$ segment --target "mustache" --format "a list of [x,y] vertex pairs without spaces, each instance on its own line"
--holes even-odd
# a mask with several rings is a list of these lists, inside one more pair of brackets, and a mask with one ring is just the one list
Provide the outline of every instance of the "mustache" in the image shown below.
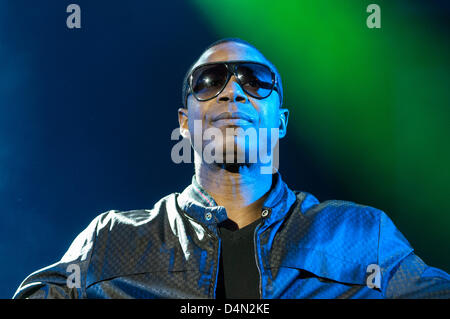
[[216,116],[212,117],[212,121],[215,121],[227,119],[240,119],[245,120],[250,122],[254,122],[254,119],[249,115],[245,113],[241,112],[224,112],[222,113],[221,113]]

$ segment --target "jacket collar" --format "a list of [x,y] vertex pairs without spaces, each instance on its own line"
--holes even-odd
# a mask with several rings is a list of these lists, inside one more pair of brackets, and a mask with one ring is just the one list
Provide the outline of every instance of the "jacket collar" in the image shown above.
[[[224,207],[218,205],[215,201],[198,183],[194,175],[192,179],[192,183],[182,192],[178,198],[178,204],[183,211],[197,221],[207,225],[214,226],[228,218]],[[263,217],[268,223],[272,223],[283,218],[287,213],[296,200],[296,196],[293,191],[289,189],[282,179],[280,173],[273,174],[272,188],[263,205],[263,211],[267,210],[268,214]]]

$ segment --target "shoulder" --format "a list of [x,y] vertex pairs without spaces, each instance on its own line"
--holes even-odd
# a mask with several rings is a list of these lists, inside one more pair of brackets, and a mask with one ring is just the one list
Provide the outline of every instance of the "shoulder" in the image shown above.
[[361,227],[365,230],[371,230],[378,233],[378,230],[380,222],[383,218],[389,218],[382,210],[366,205],[356,203],[351,201],[341,200],[328,200],[321,202],[314,196],[306,192],[296,192],[300,213],[306,218],[317,223],[326,224],[330,226]]
[[[75,240],[62,260],[64,263],[70,260],[83,259],[80,254],[86,255],[86,287],[96,282],[120,275],[144,272],[151,268],[159,270],[162,266],[152,258],[160,253],[161,244],[172,236],[170,221],[171,215],[178,215],[177,207],[170,207],[176,204],[176,192],[161,199],[150,209],[139,209],[123,211],[119,210],[111,210],[98,215],[91,223]],[[86,248],[79,250],[80,244]]]
[[309,241],[309,245],[320,247],[328,251],[342,251],[342,257],[347,259],[354,257],[356,261],[362,256],[366,256],[375,263],[390,259],[392,261],[401,259],[413,250],[409,243],[386,213],[378,208],[349,201],[341,200],[330,200],[319,202],[313,195],[303,192],[297,192],[298,208],[296,214],[304,234],[304,239]]
[[87,227],[77,236],[64,256],[63,261],[67,261],[76,259],[88,254],[89,251],[100,248],[105,248],[104,245],[118,242],[120,246],[126,243],[132,244],[131,242],[156,228],[163,227],[167,220],[167,211],[173,212],[170,206],[176,205],[176,199],[177,193],[173,193],[162,198],[149,209],[119,210],[109,210],[102,213],[95,217]]
[[111,210],[103,213],[96,217],[97,225],[97,230],[101,230],[107,228],[108,231],[113,231],[117,228],[137,227],[159,221],[159,219],[164,218],[166,212],[172,208],[170,206],[175,205],[177,193],[173,193],[162,198],[157,202],[156,202],[152,208],[146,209],[120,210]]
[[393,221],[383,210],[370,206],[350,201],[342,200],[328,200],[321,202],[314,196],[306,192],[296,192],[299,213],[313,225],[320,226],[331,231],[347,231],[345,234],[352,237],[359,236],[366,237],[370,236],[376,238],[378,242],[382,245],[390,242],[396,244],[403,242],[404,246],[409,246],[409,244],[397,228]]

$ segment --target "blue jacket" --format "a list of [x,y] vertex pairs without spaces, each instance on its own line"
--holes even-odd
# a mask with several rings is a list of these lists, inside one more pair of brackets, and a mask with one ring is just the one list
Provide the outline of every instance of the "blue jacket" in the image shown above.
[[[413,249],[386,214],[377,209],[345,201],[327,201],[320,203],[312,194],[291,191],[277,173],[274,179],[275,183],[263,206],[264,215],[254,234],[255,256],[260,276],[259,290],[262,298],[450,298],[450,276],[444,271],[428,266],[414,253]],[[221,240],[218,235],[217,223],[227,219],[224,207],[218,206],[193,178],[193,183],[181,193],[175,193],[161,199],[151,210],[109,211],[98,216],[75,240],[61,260],[28,276],[15,293],[14,298],[215,298]]]

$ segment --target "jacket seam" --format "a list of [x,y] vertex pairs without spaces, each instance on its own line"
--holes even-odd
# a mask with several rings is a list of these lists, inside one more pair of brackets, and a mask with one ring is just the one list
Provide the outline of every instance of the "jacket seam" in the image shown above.
[[87,298],[87,291],[86,291],[88,287],[87,282],[88,273],[92,258],[92,257],[94,253],[97,240],[98,223],[99,223],[100,218],[98,218],[95,226],[94,233],[94,237],[92,246],[88,261],[86,266],[85,275],[84,286],[83,297],[86,298]]

